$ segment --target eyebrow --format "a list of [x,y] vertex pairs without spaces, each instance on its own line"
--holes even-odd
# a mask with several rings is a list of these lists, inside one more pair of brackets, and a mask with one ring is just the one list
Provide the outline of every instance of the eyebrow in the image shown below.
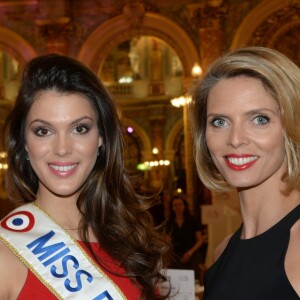
[[274,115],[277,115],[279,112],[280,111],[279,108],[275,111],[273,109],[265,108],[258,108],[260,109],[255,109],[248,112],[245,114],[249,115],[260,114],[258,113],[268,112]]
[[[93,122],[94,122],[93,118],[92,118],[88,116],[85,116],[81,117],[71,122],[71,126],[72,125],[82,122],[82,121],[87,119],[92,121]],[[53,125],[49,122],[45,120],[41,119],[36,119],[29,123],[30,127],[32,124],[37,122],[42,123],[49,126]]]
[[[260,108],[258,109],[254,109],[246,112],[245,115],[248,116],[254,115],[256,114],[260,114],[264,112],[268,112],[274,115],[278,115],[280,111],[279,109],[279,107],[277,111],[271,110],[273,109],[265,108]],[[227,117],[228,116],[222,113],[214,113],[214,112],[207,115],[207,118],[213,116],[223,117]]]

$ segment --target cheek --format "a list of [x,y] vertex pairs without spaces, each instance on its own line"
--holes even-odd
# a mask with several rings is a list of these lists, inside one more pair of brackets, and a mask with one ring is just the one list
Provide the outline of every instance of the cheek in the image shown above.
[[219,137],[217,139],[213,134],[212,136],[208,130],[205,137],[206,141],[206,143],[207,147],[212,157],[214,155],[215,151],[217,151],[220,146],[220,141],[221,141]]
[[42,156],[48,152],[49,148],[47,145],[38,145],[29,142],[26,146],[26,149],[28,153],[29,157],[34,158],[38,158]]
[[285,141],[283,133],[279,132],[281,133],[267,135],[262,138],[258,139],[257,143],[260,145],[261,149],[264,149],[271,152],[275,152],[275,151],[280,153],[283,155],[285,155]]
[[77,151],[86,157],[92,157],[97,156],[98,148],[98,141],[90,143],[78,143],[76,146]]
[[224,144],[222,145],[220,145],[221,140],[220,137],[216,138],[216,136],[209,133],[211,132],[207,131],[205,136],[206,142],[207,147],[211,157],[215,165],[217,166],[219,165],[217,157],[217,153],[218,153],[220,149],[224,149]]

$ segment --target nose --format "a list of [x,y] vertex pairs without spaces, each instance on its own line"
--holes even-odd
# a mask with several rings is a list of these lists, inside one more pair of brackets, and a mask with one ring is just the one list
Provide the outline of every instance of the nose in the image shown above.
[[249,143],[249,139],[246,131],[244,127],[239,124],[236,124],[231,126],[228,136],[228,139],[227,144],[235,148],[242,147],[240,146],[246,145]]
[[64,134],[63,135],[59,135],[57,136],[55,141],[54,150],[55,154],[59,155],[60,156],[65,156],[71,154],[72,150],[72,145],[71,138]]

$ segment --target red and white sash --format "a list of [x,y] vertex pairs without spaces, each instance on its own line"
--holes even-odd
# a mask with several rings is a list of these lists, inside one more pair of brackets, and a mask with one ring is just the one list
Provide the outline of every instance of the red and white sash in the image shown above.
[[0,240],[6,244],[15,254],[39,279],[58,299],[87,300],[122,300],[126,298],[122,292],[115,284],[92,260],[75,240],[60,226],[38,207],[34,204],[26,204],[16,209],[1,221],[0,226]]

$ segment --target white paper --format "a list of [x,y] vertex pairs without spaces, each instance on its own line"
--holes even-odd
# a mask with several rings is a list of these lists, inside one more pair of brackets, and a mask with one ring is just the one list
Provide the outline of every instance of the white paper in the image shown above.
[[195,279],[194,270],[166,269],[163,273],[167,277],[167,282],[162,283],[160,286],[160,290],[161,294],[165,295],[171,287],[171,291],[169,299],[174,300],[195,300]]

